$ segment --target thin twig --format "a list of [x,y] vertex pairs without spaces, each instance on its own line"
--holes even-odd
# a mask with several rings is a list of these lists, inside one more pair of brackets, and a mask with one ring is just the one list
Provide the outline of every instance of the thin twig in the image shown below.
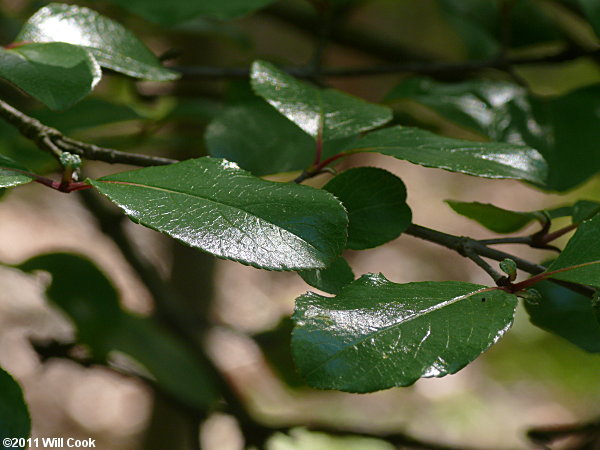
[[541,237],[540,241],[545,244],[549,243],[562,236],[576,229],[579,225],[579,223],[574,223]]
[[[565,425],[559,425],[544,427],[530,429],[527,433],[527,437],[536,444],[548,445],[555,441],[566,437],[588,435],[591,440],[595,438],[594,442],[600,442],[600,420],[596,420],[591,422]],[[580,448],[589,448],[587,447],[577,447]]]
[[[600,48],[591,50],[568,48],[562,51],[549,55],[533,57],[496,58],[478,61],[450,62],[414,62],[402,63],[379,66],[351,67],[337,67],[321,68],[319,75],[323,77],[361,77],[408,73],[423,75],[448,75],[464,73],[487,69],[497,69],[506,71],[507,67],[527,65],[537,65],[561,63],[574,60],[583,57],[589,57],[600,56]],[[170,68],[181,73],[184,79],[231,79],[248,78],[251,70],[247,67],[232,67],[228,68],[199,66],[177,66]],[[287,73],[298,78],[314,78],[316,70],[312,67],[287,67],[281,68]]]
[[59,130],[45,125],[38,120],[23,113],[0,99],[0,116],[14,127],[25,137],[33,141],[40,149],[48,152],[58,159],[63,152],[69,152],[89,160],[96,160],[114,164],[119,163],[140,166],[154,166],[171,164],[177,162],[177,160],[140,154],[129,153],[85,143],[64,136]]
[[507,277],[501,274],[497,271],[489,264],[484,260],[471,248],[467,247],[464,251],[464,255],[489,274],[497,285],[507,285],[509,281]]
[[524,236],[522,237],[517,237],[497,238],[478,240],[479,243],[485,245],[511,244],[522,244],[531,245],[533,242],[531,236]]
[[527,261],[505,252],[490,248],[476,240],[466,237],[461,237],[434,230],[414,224],[412,224],[404,233],[441,245],[456,251],[463,256],[467,247],[478,255],[484,257],[498,261],[506,259],[512,259],[516,263],[518,268],[530,274],[538,274],[547,270],[544,266]]
[[[467,258],[469,253],[494,260],[499,261],[506,259],[511,259],[516,263],[518,268],[535,276],[546,272],[546,267],[531,262],[502,251],[490,248],[478,241],[467,237],[460,237],[434,230],[414,224],[412,224],[404,233],[445,247],[455,251]],[[591,287],[575,283],[567,282],[550,278],[548,281],[555,283],[580,294],[592,298],[596,291]],[[526,280],[516,285],[519,288],[528,287],[531,282]],[[533,280],[536,282],[546,278],[545,276]]]

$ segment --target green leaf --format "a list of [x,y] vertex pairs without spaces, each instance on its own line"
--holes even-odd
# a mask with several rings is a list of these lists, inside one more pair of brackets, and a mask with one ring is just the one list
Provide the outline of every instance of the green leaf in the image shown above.
[[28,183],[34,180],[33,178],[21,173],[6,169],[16,169],[22,171],[26,171],[28,170],[7,157],[0,155],[0,188],[12,187]]
[[544,221],[544,215],[540,212],[522,212],[503,209],[494,205],[475,202],[463,202],[451,200],[446,200],[446,202],[456,213],[476,221],[483,226],[492,231],[503,234],[516,232],[523,228],[534,220]]
[[510,33],[508,37],[511,47],[515,48],[559,40],[561,36],[559,29],[550,17],[534,0],[520,0],[512,4],[509,17],[510,25],[509,30],[503,30],[501,25],[503,18],[500,3],[483,0],[438,0],[441,5],[442,13],[457,33],[464,41],[469,57],[476,59],[491,58],[496,57],[500,49],[500,43],[503,38],[502,33],[506,31]]
[[596,35],[600,37],[600,3],[596,0],[576,0],[580,7],[584,12],[588,20],[594,29]]
[[314,157],[315,145],[314,141],[305,133],[261,99],[256,98],[229,107],[208,126],[205,136],[205,142],[211,156],[222,158],[235,162],[243,168],[258,176],[303,169],[310,165]]
[[474,59],[481,59],[496,56],[500,46],[498,41],[493,32],[494,20],[497,16],[498,8],[495,2],[468,0],[457,1],[453,0],[439,0],[442,14],[456,32],[462,39],[466,47],[468,56]]
[[370,103],[342,92],[329,89],[320,89],[312,85],[297,80],[268,62],[256,61],[252,66],[251,73],[252,87],[258,95],[264,98],[276,109],[312,137],[316,139],[322,129],[323,140],[328,140],[348,137],[378,127],[392,120],[392,111],[387,107]]
[[226,20],[241,16],[247,14],[264,7],[276,0],[224,0],[220,1],[208,0],[172,0],[168,2],[161,0],[110,0],[111,2],[120,6],[126,8],[150,21],[161,24],[170,25],[189,20],[197,16],[204,15]]
[[[0,368],[0,440],[21,438],[26,439],[30,436],[31,422],[29,412],[19,385],[7,372]],[[4,444],[2,448],[15,448],[24,449],[28,446],[22,446],[10,447]]]
[[293,355],[300,372],[312,387],[362,393],[411,384],[421,377],[439,377],[459,371],[501,338],[511,325],[517,301],[516,296],[497,289],[463,282],[427,282],[403,284],[392,283],[381,275],[368,274],[345,287],[337,297],[330,298],[310,293],[298,298],[294,315],[295,327],[292,338]]
[[396,126],[372,132],[348,145],[344,151],[348,153],[371,152],[380,153],[427,167],[436,168],[487,178],[499,178],[518,179],[532,182],[536,184],[543,184],[546,177],[547,166],[543,158],[536,150],[524,146],[491,142],[475,142],[443,137],[421,129]]
[[573,205],[572,215],[572,219],[573,223],[580,223],[586,220],[591,218],[600,212],[600,203],[594,201],[584,200],[580,200]]
[[338,257],[328,268],[308,271],[302,271],[298,272],[304,281],[311,286],[327,293],[336,294],[340,292],[343,287],[355,280],[354,274],[348,263],[343,257]]
[[372,167],[361,167],[348,170],[333,178],[323,188],[335,195],[342,203],[347,210],[349,220],[347,249],[360,250],[376,247],[397,238],[411,223],[412,213],[406,202],[406,188],[401,179],[386,170]]
[[92,10],[80,6],[55,3],[51,3],[37,11],[24,26],[15,40],[20,41],[43,42],[64,42],[89,49],[100,65],[118,72],[137,78],[159,81],[167,81],[177,79],[179,75],[163,67],[158,60],[146,46],[131,32],[116,22]]
[[416,101],[434,110],[449,120],[469,129],[488,136],[494,141],[501,141],[506,137],[505,128],[510,125],[511,113],[510,108],[511,102],[524,96],[525,92],[522,87],[505,82],[480,80],[457,83],[444,83],[428,78],[414,77],[404,81],[394,88],[388,95],[386,99],[390,101],[405,99]]
[[217,395],[208,371],[199,361],[185,343],[180,341],[162,328],[153,319],[140,317],[127,313],[121,309],[117,292],[108,278],[90,260],[77,255],[57,253],[38,256],[27,261],[18,268],[27,272],[42,270],[50,273],[53,281],[47,288],[46,296],[67,314],[74,323],[77,330],[77,341],[91,348],[94,358],[103,363],[111,352],[118,351],[128,355],[145,368],[162,387],[186,404],[195,407],[205,408],[216,400]]
[[5,79],[54,110],[68,108],[90,93],[102,76],[99,66],[87,50],[73,45],[62,43],[47,43],[45,44],[31,44],[21,45],[7,50],[0,47],[0,77]]
[[550,190],[565,191],[582,183],[600,170],[600,152],[596,151],[600,136],[600,129],[598,125],[597,106],[600,102],[600,84],[585,87],[559,97],[543,98],[530,94],[523,88],[509,83],[480,80],[461,83],[447,84],[419,78],[403,83],[390,94],[389,99],[407,98],[423,103],[451,121],[486,135],[495,141],[524,144],[536,149],[542,154],[548,165],[548,176],[543,187]]
[[552,276],[552,278],[589,285],[596,287],[600,287],[600,215],[595,215],[590,219],[585,221],[580,224],[576,232],[567,244],[565,248],[553,263],[548,267],[547,271],[566,270],[562,272]]
[[114,103],[94,97],[88,97],[66,111],[62,111],[60,114],[46,109],[33,111],[29,114],[44,123],[44,124],[57,129],[64,133],[69,133],[80,132],[87,129],[123,122],[137,120],[141,119],[141,116],[132,109],[124,105]]
[[542,301],[535,303],[523,302],[533,324],[547,331],[557,335],[588,352],[595,353],[600,353],[600,324],[595,317],[591,299],[549,281],[545,281],[535,285],[535,289],[542,295]]
[[330,193],[306,186],[270,182],[252,176],[233,163],[223,160],[206,157],[186,161],[168,166],[152,167],[108,176],[89,182],[117,205],[134,221],[175,238],[187,244],[222,258],[231,259],[253,266],[273,270],[297,270],[325,268],[339,255],[345,246],[347,221],[346,211]]

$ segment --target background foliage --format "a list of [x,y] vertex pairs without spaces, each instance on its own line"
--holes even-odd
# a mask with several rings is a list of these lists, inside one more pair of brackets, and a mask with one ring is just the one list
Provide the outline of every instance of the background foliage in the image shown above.
[[[95,437],[107,448],[218,448],[248,446],[275,448],[509,448],[528,445],[522,430],[529,427],[528,442],[554,446],[559,437],[569,438],[561,448],[592,448],[600,441],[597,421],[600,315],[595,289],[600,287],[600,232],[597,173],[600,168],[599,8],[593,0],[440,0],[126,1],[56,2],[8,1],[0,9],[0,113],[0,160],[2,293],[4,337],[0,372],[0,435],[20,438],[55,435]],[[67,402],[58,419],[49,419],[52,402],[63,403],[98,373],[114,401],[86,413],[82,406],[91,395]],[[307,387],[366,393],[398,386],[412,386],[367,396],[313,391]],[[28,307],[15,306],[28,289],[37,291]],[[126,407],[140,419],[126,429]],[[54,385],[55,400],[35,393]],[[557,422],[570,423],[557,431],[544,427]],[[48,378],[54,369],[63,376],[58,382]],[[118,395],[129,388],[132,401]]]

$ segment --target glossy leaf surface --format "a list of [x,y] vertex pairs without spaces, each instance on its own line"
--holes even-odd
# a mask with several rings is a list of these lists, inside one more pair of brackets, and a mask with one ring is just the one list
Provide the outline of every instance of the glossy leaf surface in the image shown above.
[[345,287],[336,297],[330,298],[310,293],[298,298],[294,315],[295,327],[292,339],[293,356],[300,372],[313,388],[334,389],[351,392],[371,392],[392,387],[409,385],[422,377],[439,377],[456,372],[473,360],[498,340],[511,326],[517,301],[515,296],[499,290],[491,290],[484,286],[460,282],[427,282],[403,284],[392,283],[380,275],[369,274]]
[[168,2],[161,0],[109,0],[113,3],[128,9],[133,12],[149,20],[160,24],[169,25],[175,24],[179,22],[187,21],[196,16],[205,15],[221,19],[229,19],[244,15],[266,6],[276,0],[223,0],[219,1],[209,0],[172,0]]
[[464,202],[449,200],[445,202],[457,213],[473,220],[477,222],[488,229],[497,233],[512,233],[520,230],[530,223],[535,220],[544,220],[544,215],[540,212],[523,212],[508,210],[501,208],[491,204],[475,202]]
[[328,89],[320,89],[307,83],[299,81],[269,63],[262,61],[256,61],[252,66],[251,75],[253,88],[257,94],[269,102],[272,106],[313,138],[317,137],[322,128],[323,139],[328,140],[348,137],[378,127],[392,120],[392,112],[388,107],[370,103],[339,91]]
[[578,283],[585,284],[600,288],[600,215],[595,215],[592,218],[581,223],[572,238],[570,239],[565,248],[553,263],[548,267],[548,271],[564,269],[569,269],[569,270],[553,275],[552,278]]
[[90,93],[101,77],[101,71],[95,60],[87,50],[73,45],[55,42],[57,43],[32,44],[21,45],[8,50],[0,48],[0,78],[6,79],[29,95],[40,101],[52,109],[56,110],[68,108]]
[[186,161],[168,166],[147,168],[108,176],[91,182],[96,188],[124,210],[133,221],[154,229],[216,256],[271,270],[298,270],[324,268],[340,254],[345,245],[346,238],[347,216],[343,207],[331,194],[311,187],[271,182],[254,177],[233,163],[223,160],[206,157]]
[[26,184],[32,181],[32,178],[26,175],[13,171],[5,169],[16,169],[26,171],[26,169],[20,165],[8,158],[4,156],[0,155],[0,188],[14,187],[19,185]]
[[[0,442],[6,439],[13,439],[18,438],[25,439],[30,436],[31,422],[27,406],[24,399],[22,391],[18,383],[12,377],[12,376],[0,368]],[[23,449],[28,446],[20,446],[10,447],[4,444],[3,448],[16,448]]]
[[50,273],[52,281],[46,292],[47,298],[64,311],[76,326],[78,342],[89,346],[95,358],[101,362],[105,361],[113,351],[119,351],[132,358],[150,372],[159,385],[183,402],[194,407],[204,408],[212,403],[216,398],[214,387],[204,367],[198,361],[186,343],[180,341],[166,331],[152,319],[140,317],[127,313],[120,308],[118,294],[110,281],[91,261],[76,255],[59,253],[43,255],[30,259],[18,268],[27,272],[42,270]]
[[369,133],[364,137],[353,142],[345,149],[348,153],[369,152],[380,153],[427,167],[436,168],[487,178],[508,178],[524,180],[539,184],[544,183],[547,168],[543,157],[535,150],[524,146],[491,142],[475,142],[443,137],[421,129],[400,127],[392,127]]
[[304,271],[298,272],[306,283],[313,287],[328,293],[335,294],[339,293],[343,287],[355,280],[354,274],[348,263],[343,257],[339,257],[328,267],[324,269],[319,269],[308,271]]
[[423,103],[451,121],[489,136],[492,140],[527,145],[539,151],[548,163],[548,178],[542,186],[550,190],[565,191],[580,184],[600,170],[600,154],[597,150],[597,144],[600,140],[600,129],[597,125],[600,118],[597,106],[600,102],[600,84],[593,85],[578,89],[560,97],[542,98],[531,95],[524,88],[504,82],[473,81],[456,84],[446,84],[427,79],[417,78],[403,83],[390,94],[390,99],[408,98]]
[[24,26],[15,40],[19,41],[42,42],[63,42],[88,48],[101,66],[105,67],[132,77],[158,81],[165,81],[177,79],[179,75],[163,67],[158,60],[146,46],[131,32],[118,23],[90,9],[80,6],[55,3],[51,3],[37,11]]
[[254,99],[229,107],[208,126],[205,136],[205,142],[211,156],[222,158],[235,162],[241,167],[258,176],[303,169],[309,166],[314,157],[315,142],[305,133],[261,99]]
[[372,167],[362,167],[351,169],[343,172],[332,179],[323,188],[335,195],[342,203],[347,210],[349,219],[347,249],[360,250],[376,247],[397,238],[411,223],[412,213],[406,202],[406,187],[400,178],[385,170]]
[[591,299],[566,288],[550,282],[545,281],[535,285],[534,289],[541,293],[542,299],[539,303],[523,302],[533,324],[545,330],[561,337],[588,352],[600,353],[600,324],[596,319]]

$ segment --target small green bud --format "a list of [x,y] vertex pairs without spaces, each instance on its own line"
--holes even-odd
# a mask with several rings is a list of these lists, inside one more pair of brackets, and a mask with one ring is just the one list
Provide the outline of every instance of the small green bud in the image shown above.
[[527,289],[516,294],[520,297],[527,303],[530,305],[535,306],[539,305],[542,299],[542,297],[538,290],[532,289]]
[[64,168],[75,170],[81,166],[81,159],[78,155],[66,152],[63,152],[60,156],[60,162]]
[[512,259],[506,259],[502,260],[499,265],[501,270],[508,275],[510,281],[514,281],[516,278],[517,265],[516,264]]

